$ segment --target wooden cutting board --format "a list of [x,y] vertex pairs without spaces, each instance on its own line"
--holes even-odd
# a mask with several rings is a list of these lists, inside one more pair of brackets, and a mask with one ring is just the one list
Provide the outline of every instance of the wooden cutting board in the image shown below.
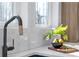
[[78,49],[73,48],[65,46],[60,47],[62,48],[57,49],[52,47],[48,47],[48,49],[60,52],[65,53],[71,53],[79,51]]

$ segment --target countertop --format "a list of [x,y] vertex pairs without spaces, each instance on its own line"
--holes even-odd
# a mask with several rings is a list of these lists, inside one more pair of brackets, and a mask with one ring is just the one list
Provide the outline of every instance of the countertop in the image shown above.
[[[41,47],[28,50],[24,51],[20,53],[8,55],[10,57],[27,57],[31,55],[36,54],[45,56],[54,57],[79,57],[79,52],[67,53],[63,53],[55,51],[50,50],[49,51],[48,46],[41,46]],[[63,45],[66,45],[74,48],[79,49],[79,42],[78,44],[72,43],[66,43]]]

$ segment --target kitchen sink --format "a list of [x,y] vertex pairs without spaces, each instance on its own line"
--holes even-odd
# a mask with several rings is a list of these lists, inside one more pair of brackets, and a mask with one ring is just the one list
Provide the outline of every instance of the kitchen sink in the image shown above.
[[54,57],[60,57],[57,55],[51,55],[45,54],[41,53],[43,54],[39,53],[33,53],[29,54],[22,57],[51,57],[49,56]]
[[34,54],[36,55],[27,56],[30,57],[48,57],[46,56],[40,55]]

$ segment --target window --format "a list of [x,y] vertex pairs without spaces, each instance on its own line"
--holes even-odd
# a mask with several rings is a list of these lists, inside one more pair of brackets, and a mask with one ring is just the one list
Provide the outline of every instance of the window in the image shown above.
[[40,24],[47,25],[48,19],[48,2],[37,2],[36,5],[36,24]]
[[8,20],[12,17],[13,13],[13,3],[9,2],[0,2],[0,22],[4,22]]

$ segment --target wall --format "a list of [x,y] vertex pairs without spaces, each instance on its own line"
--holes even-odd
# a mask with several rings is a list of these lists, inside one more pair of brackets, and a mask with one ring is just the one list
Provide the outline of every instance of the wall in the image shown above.
[[[35,7],[34,6],[35,4],[31,2],[32,3],[28,3],[22,2],[24,3],[16,3],[16,11],[17,9],[16,14],[18,14],[22,17],[23,21],[23,25],[24,29],[23,27],[24,32],[23,30],[23,36],[19,36],[18,29],[18,27],[16,23],[15,26],[11,27],[13,26],[9,26],[8,29],[8,39],[7,37],[8,41],[8,45],[10,45],[11,47],[12,43],[12,39],[16,40],[15,41],[15,49],[13,51],[9,51],[8,53],[9,55],[12,54],[21,52],[25,50],[37,47],[42,46],[47,44],[48,42],[44,40],[43,40],[42,36],[43,38],[43,34],[46,30],[47,32],[47,28],[37,27],[35,25],[35,12],[34,11]],[[49,13],[53,12],[52,13],[50,16],[52,17],[48,19],[52,20],[53,27],[57,26],[59,22],[58,19],[59,21],[59,11],[58,13],[59,7],[59,3],[55,2],[56,3],[51,3],[51,7],[50,10],[53,10]],[[1,27],[0,30],[0,57],[1,55],[2,51],[1,53],[2,47],[3,34],[3,30]]]

